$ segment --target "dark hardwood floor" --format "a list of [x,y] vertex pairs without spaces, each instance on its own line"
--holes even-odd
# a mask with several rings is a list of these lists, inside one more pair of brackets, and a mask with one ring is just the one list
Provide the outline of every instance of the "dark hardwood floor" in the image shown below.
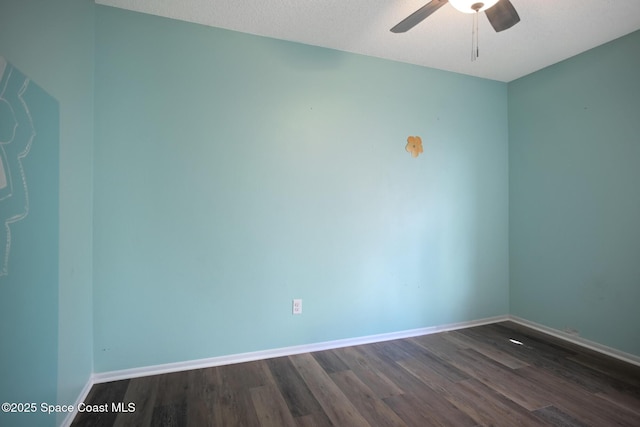
[[[640,426],[640,367],[628,364],[510,322],[504,322],[460,330],[412,338],[217,367],[131,379],[94,385],[85,402],[90,405],[107,405],[107,412],[78,414],[72,426],[349,426],[596,426]],[[111,405],[118,402],[135,403],[135,412],[115,413]]]

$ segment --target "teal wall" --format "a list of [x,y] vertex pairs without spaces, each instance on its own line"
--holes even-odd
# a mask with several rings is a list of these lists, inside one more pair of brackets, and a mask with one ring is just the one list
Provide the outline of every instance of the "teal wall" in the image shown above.
[[[377,59],[174,21],[98,6],[96,26],[94,269],[95,372],[100,372],[417,328],[505,314],[508,310],[507,84]],[[425,146],[424,154],[415,160],[404,149],[408,135],[421,135]],[[291,298],[303,298],[302,316],[291,315]]]
[[640,113],[640,31],[627,36],[513,82],[509,84],[510,280],[510,309],[512,314],[558,329],[573,328],[584,338],[640,356],[640,311],[637,306],[640,299]]
[[[20,71],[5,61],[1,61],[0,96],[0,159],[2,166],[0,173],[0,242],[2,253],[0,260],[0,338],[3,344],[0,348],[0,402],[56,402],[58,347],[58,172],[59,118],[57,102]],[[0,415],[0,425],[26,425],[49,424],[54,421],[39,413],[25,415],[3,411]]]
[[[57,211],[57,227],[46,227],[52,234],[42,235],[41,245],[57,245],[55,272],[45,278],[18,284],[32,293],[30,297],[18,301],[5,292],[12,284],[0,282],[3,306],[11,306],[0,314],[3,328],[18,328],[22,331],[48,331],[34,336],[27,333],[6,339],[3,331],[2,350],[12,348],[11,359],[1,358],[3,400],[7,390],[7,400],[43,401],[49,403],[74,403],[92,371],[92,188],[93,120],[94,4],[89,0],[38,1],[34,0],[1,0],[0,5],[0,54],[35,82],[58,102],[59,152],[58,176],[53,178],[59,185],[57,205],[55,199],[46,203],[46,209]],[[9,425],[54,425],[62,420],[63,415],[38,418],[24,417],[10,420]],[[34,204],[28,217],[16,226],[28,227],[27,234],[42,225]],[[31,251],[22,256],[12,250],[15,266],[32,262],[34,255]],[[8,382],[5,374],[13,376],[24,373],[21,383]],[[41,272],[44,265],[39,263],[35,269],[31,264],[31,275]],[[9,272],[8,280],[18,280],[18,269]],[[20,242],[15,233],[14,242]]]

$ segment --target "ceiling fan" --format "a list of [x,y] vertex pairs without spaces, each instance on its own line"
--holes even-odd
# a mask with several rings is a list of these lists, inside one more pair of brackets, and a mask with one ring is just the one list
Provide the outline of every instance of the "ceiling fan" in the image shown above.
[[514,7],[509,0],[485,0],[484,2],[476,0],[432,0],[392,28],[391,32],[398,33],[402,33],[407,31],[417,25],[447,3],[449,3],[455,8],[462,12],[469,13],[478,13],[484,11],[489,21],[496,32],[503,31],[510,28],[519,22],[520,18]]

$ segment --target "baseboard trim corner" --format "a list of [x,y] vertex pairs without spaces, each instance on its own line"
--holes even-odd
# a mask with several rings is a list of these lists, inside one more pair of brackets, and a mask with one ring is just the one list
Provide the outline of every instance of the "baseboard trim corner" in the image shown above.
[[625,362],[638,366],[640,366],[640,357],[629,353],[588,340],[584,338],[567,333],[557,329],[553,328],[513,315],[507,315],[508,320],[538,331],[572,343],[606,355]]
[[79,404],[85,401],[87,396],[91,389],[94,384],[93,374],[87,381],[82,389],[79,394],[77,399],[73,406],[74,410],[68,413],[63,420],[60,425],[60,427],[69,427],[72,423],[74,419],[78,412],[78,408]]

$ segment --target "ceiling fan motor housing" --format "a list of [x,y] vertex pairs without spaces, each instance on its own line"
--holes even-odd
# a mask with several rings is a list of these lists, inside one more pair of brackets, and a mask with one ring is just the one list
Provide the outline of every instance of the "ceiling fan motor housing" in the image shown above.
[[467,13],[475,13],[483,11],[495,5],[499,0],[487,0],[483,1],[471,0],[449,0],[449,3],[456,9],[462,12]]

